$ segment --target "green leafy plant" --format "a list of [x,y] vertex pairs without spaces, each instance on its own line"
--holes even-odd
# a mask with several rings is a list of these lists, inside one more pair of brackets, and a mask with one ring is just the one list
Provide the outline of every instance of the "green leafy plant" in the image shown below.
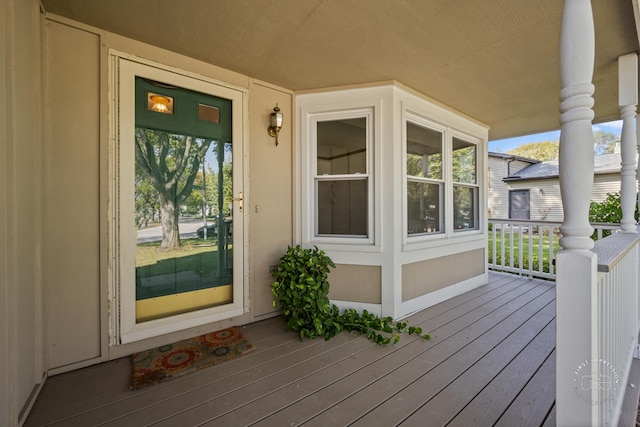
[[[591,202],[589,212],[589,221],[592,222],[610,223],[619,224],[622,219],[622,211],[620,193],[607,193],[606,199],[601,202]],[[640,216],[640,215],[636,203],[634,217],[637,222]],[[603,230],[602,238],[611,234],[611,230]],[[594,231],[592,237],[595,241],[597,237],[597,231]]]
[[329,291],[328,275],[331,267],[335,268],[333,261],[321,250],[316,247],[312,249],[304,249],[299,244],[295,247],[289,247],[273,274],[276,279],[271,286],[274,307],[280,304],[286,319],[286,329],[300,333],[300,339],[322,337],[328,340],[343,330],[360,332],[377,344],[397,343],[401,333],[420,336],[429,339],[429,334],[423,334],[422,328],[410,326],[405,322],[394,322],[391,317],[380,317],[364,310],[361,314],[354,309],[347,309],[342,314],[337,306],[331,304],[328,297]]

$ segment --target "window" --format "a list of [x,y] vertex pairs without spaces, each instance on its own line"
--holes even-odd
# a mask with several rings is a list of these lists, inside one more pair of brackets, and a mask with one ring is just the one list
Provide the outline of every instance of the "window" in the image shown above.
[[452,145],[452,170],[454,231],[473,229],[478,229],[479,225],[478,216],[478,195],[479,191],[477,181],[477,149],[476,145],[453,136]]
[[409,236],[434,233],[440,233],[444,232],[443,190],[444,186],[443,173],[443,133],[407,121],[406,128],[407,143],[406,148],[407,204],[407,231]]
[[314,180],[315,202],[315,237],[371,238],[371,195],[370,164],[371,153],[370,144],[370,114],[356,114],[340,114],[330,119],[318,118],[312,121],[315,127],[315,169]]
[[455,233],[466,230],[479,230],[478,146],[457,136],[446,128],[416,116],[408,114],[405,131],[406,145],[405,151],[406,205],[406,237],[414,239],[424,236]]

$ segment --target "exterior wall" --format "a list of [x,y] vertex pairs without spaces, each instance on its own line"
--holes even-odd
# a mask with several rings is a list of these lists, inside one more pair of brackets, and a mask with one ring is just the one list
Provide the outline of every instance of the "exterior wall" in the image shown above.
[[509,163],[507,170],[510,174],[516,174],[521,170],[531,165],[531,163],[522,161],[520,160],[514,160]]
[[[250,183],[246,213],[250,220],[250,229],[249,258],[252,308],[256,317],[278,314],[272,304],[273,299],[270,286],[274,279],[269,271],[269,267],[277,264],[289,245],[293,245],[293,179],[292,168],[293,150],[291,132],[293,119],[292,110],[292,93],[257,82],[250,85],[250,136],[249,158],[250,166],[248,171]],[[279,146],[275,146],[274,139],[267,134],[269,123],[269,114],[277,102],[284,116],[284,126],[279,135]]]
[[[557,222],[563,222],[563,214],[562,203],[558,178],[551,178],[551,179],[516,181],[509,182],[509,188],[513,190],[522,189],[530,189],[531,220],[543,220]],[[600,202],[604,200],[608,193],[619,193],[620,189],[620,174],[599,174],[594,176],[594,181],[591,199],[593,201]]]
[[488,192],[488,212],[489,218],[508,218],[509,214],[509,208],[508,201],[509,193],[507,184],[501,180],[508,175],[507,168],[507,162],[503,159],[490,156],[488,158],[489,167],[488,170],[489,181]]
[[621,176],[618,172],[617,174],[603,174],[595,176],[594,181],[591,200],[597,202],[601,202],[606,199],[608,193],[620,193],[621,180]]
[[[387,174],[385,179],[393,183],[393,199],[387,198],[384,202],[385,206],[394,210],[394,228],[390,227],[388,221],[383,218],[385,237],[395,243],[393,265],[390,258],[386,258],[387,264],[382,265],[394,273],[393,281],[386,284],[387,288],[383,288],[383,301],[385,296],[384,292],[393,286],[396,317],[404,317],[416,311],[445,300],[463,292],[486,283],[487,212],[488,208],[486,188],[488,188],[488,130],[484,125],[459,115],[454,111],[448,110],[415,92],[395,89],[395,116],[403,117],[408,111],[445,126],[448,135],[463,135],[477,141],[477,182],[479,189],[478,219],[479,229],[455,232],[452,223],[447,225],[447,230],[444,234],[414,238],[407,238],[404,214],[397,206],[403,206],[405,179],[402,173]],[[453,262],[461,256],[467,260],[464,273],[456,277],[445,273],[438,289],[430,286],[432,270],[425,274],[424,266],[442,266],[448,262]],[[384,155],[394,161],[392,170],[402,171],[401,162],[405,148],[403,144],[398,145],[386,144],[390,151]],[[405,123],[401,120],[394,130],[394,139],[401,142]],[[452,203],[444,206],[448,209],[453,209]],[[476,254],[465,258],[465,254]]]
[[530,194],[530,219],[534,221],[541,220],[560,222],[563,220],[562,206],[559,186],[557,179],[545,179],[547,180],[515,181],[509,182],[509,188],[512,190],[529,190]]
[[369,304],[381,304],[381,268],[377,266],[352,265],[336,264],[336,268],[331,270],[328,278],[330,285],[329,299],[333,300],[366,303]]
[[[486,282],[486,219],[487,205],[484,190],[487,186],[487,131],[486,127],[437,104],[395,82],[376,85],[342,88],[296,95],[297,135],[299,148],[297,162],[299,204],[297,208],[297,238],[303,246],[317,246],[325,251],[339,267],[331,276],[331,299],[341,307],[354,307],[396,318],[400,318]],[[329,114],[354,109],[372,109],[374,119],[373,136],[373,169],[370,176],[374,184],[373,197],[373,235],[357,242],[353,239],[316,237],[314,233],[313,180],[306,172],[312,170],[311,119],[315,114]],[[479,226],[477,230],[453,231],[453,216],[445,219],[446,233],[408,237],[406,230],[405,195],[406,179],[404,175],[405,121],[408,115],[422,118],[443,132],[447,141],[454,136],[476,142],[478,156]],[[424,270],[404,266],[416,263],[422,266],[437,266],[447,264],[444,260],[429,262],[444,257],[453,262],[459,254],[468,252],[476,255],[464,259],[467,268],[461,276],[446,275],[433,287],[429,287],[429,279]],[[452,209],[453,200],[451,179],[447,178],[444,200],[445,212]],[[405,295],[403,288],[406,282],[409,290]],[[357,270],[366,273],[356,275]]]
[[489,165],[488,173],[489,177],[488,196],[488,210],[489,218],[502,219],[509,219],[509,185],[503,181],[503,178],[514,174],[532,164],[521,160],[510,160],[495,156],[489,155],[488,159]]
[[[271,303],[269,266],[276,264],[292,240],[292,123],[291,92],[224,69],[62,18],[49,15],[45,25],[47,42],[46,71],[48,131],[45,137],[44,171],[47,236],[43,254],[46,300],[46,315],[44,321],[50,335],[45,351],[50,357],[46,368],[53,374],[130,354],[134,352],[236,324],[242,324],[275,314]],[[244,177],[245,252],[244,291],[249,293],[250,312],[242,316],[125,345],[109,346],[109,295],[109,210],[110,144],[108,81],[109,49],[137,56],[246,90],[246,105]],[[277,102],[286,119],[277,146],[267,132],[269,114]]]
[[43,381],[41,269],[42,222],[43,214],[41,200],[42,188],[41,161],[42,141],[41,38],[39,4],[38,0],[0,0],[0,181],[4,187],[0,194],[0,426],[20,425],[24,420]]
[[45,299],[47,303],[48,349],[50,367],[59,367],[82,360],[101,357],[100,276],[100,113],[99,109],[100,89],[100,38],[96,35],[52,22],[47,22],[47,119],[49,131],[45,142],[44,193],[47,237],[44,248]]
[[456,254],[403,265],[402,273],[403,277],[402,290],[402,300],[407,301],[429,293],[434,292],[485,273],[485,251],[482,249],[475,250]]

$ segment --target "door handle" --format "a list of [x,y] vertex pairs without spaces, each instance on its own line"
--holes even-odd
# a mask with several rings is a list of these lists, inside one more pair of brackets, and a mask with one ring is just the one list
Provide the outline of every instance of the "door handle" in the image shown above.
[[238,197],[234,197],[233,200],[238,202],[238,207],[240,212],[244,211],[243,210],[243,194],[241,191],[238,195]]

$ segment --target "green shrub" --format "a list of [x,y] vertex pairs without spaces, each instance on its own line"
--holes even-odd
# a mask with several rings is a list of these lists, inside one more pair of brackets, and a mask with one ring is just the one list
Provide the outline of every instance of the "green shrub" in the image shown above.
[[422,328],[410,326],[405,322],[394,322],[391,317],[380,317],[365,310],[360,313],[353,309],[347,309],[341,314],[337,306],[330,304],[328,296],[329,290],[328,275],[331,267],[335,268],[335,264],[324,252],[316,247],[312,249],[304,249],[299,246],[290,247],[281,259],[277,269],[272,275],[277,279],[271,286],[274,307],[280,304],[286,319],[286,329],[300,333],[301,339],[323,337],[327,340],[344,330],[361,332],[371,340],[378,344],[396,343],[400,337],[400,333],[414,334],[429,339],[429,334],[422,334]]
[[[622,219],[622,211],[620,193],[607,193],[606,199],[601,202],[591,202],[589,212],[589,222],[595,222],[619,224]],[[636,202],[636,206],[634,216],[636,223],[640,217],[640,216]],[[603,230],[602,238],[611,234],[611,230]],[[595,240],[597,237],[597,231],[595,231],[591,237]]]

